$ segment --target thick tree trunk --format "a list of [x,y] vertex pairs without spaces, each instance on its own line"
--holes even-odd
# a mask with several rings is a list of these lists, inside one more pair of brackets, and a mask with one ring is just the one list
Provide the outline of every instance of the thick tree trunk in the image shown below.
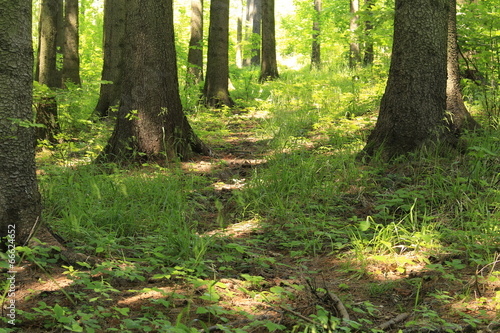
[[123,60],[125,29],[125,10],[126,2],[122,0],[105,0],[104,5],[103,50],[104,53],[103,58],[102,80],[107,82],[102,84],[101,83],[99,100],[95,109],[94,113],[102,118],[107,117],[112,109],[117,108],[120,99],[123,70]]
[[[38,75],[35,79],[41,84],[51,88],[61,88],[61,75],[57,65],[58,52],[62,38],[62,13],[63,5],[62,0],[42,0],[41,5],[39,28],[39,38],[37,70]],[[57,103],[55,97],[46,95],[42,97],[36,107],[37,113],[36,122],[45,126],[43,127],[38,127],[36,137],[41,140],[46,140],[52,143],[56,143],[55,135],[60,131],[57,119]]]
[[223,105],[232,106],[234,103],[230,97],[228,88],[229,70],[228,50],[229,44],[229,0],[212,0],[210,8],[210,19],[208,43],[208,53],[206,78],[203,92],[206,106],[217,107]]
[[311,68],[321,69],[321,44],[319,39],[321,31],[320,21],[321,17],[322,5],[322,0],[314,0],[314,10],[313,28],[312,39],[311,62]]
[[196,85],[203,81],[203,0],[191,0],[191,18],[190,27],[191,33],[188,54],[188,64],[186,81],[187,85]]
[[183,112],[179,92],[174,37],[172,0],[160,1],[129,0],[127,4],[125,52],[124,56],[125,64],[120,105],[115,129],[104,151],[98,158],[97,162],[115,162],[119,163],[146,160],[160,162],[177,159],[188,159],[194,152],[208,154],[209,150],[200,141],[191,128]]
[[[8,250],[9,255],[14,253],[14,246],[25,244],[33,228],[39,220],[41,212],[41,200],[37,185],[35,170],[34,131],[32,127],[21,126],[18,122],[31,122],[33,118],[32,109],[32,98],[33,62],[31,20],[31,0],[15,0],[3,8],[0,17],[0,57],[0,96],[0,141],[0,237],[2,241],[0,249],[4,251]],[[7,236],[7,246],[2,239]]]
[[261,70],[259,80],[261,82],[268,80],[273,80],[279,78],[276,55],[275,25],[275,0],[262,0],[262,49]]
[[450,0],[450,10],[448,26],[448,55],[447,70],[448,74],[447,85],[447,110],[451,115],[451,121],[450,126],[452,131],[458,135],[463,130],[471,130],[479,128],[479,124],[474,120],[468,111],[464,103],[460,83],[460,77],[459,64],[458,60],[459,56],[457,40],[456,13],[456,0]]
[[81,85],[80,74],[79,47],[79,7],[78,0],[65,0],[64,40],[63,55],[62,81],[63,85],[69,81],[77,85]]
[[350,48],[349,61],[349,66],[352,68],[361,62],[361,54],[360,45],[357,39],[356,32],[359,26],[359,17],[358,13],[359,9],[359,0],[350,0],[350,9],[351,15],[350,24],[350,28],[349,28],[351,36]]
[[447,127],[446,115],[447,41],[447,26],[449,11],[449,0],[436,0],[432,1],[424,0],[396,0],[393,49],[387,87],[381,102],[380,113],[375,128],[370,135],[364,150],[368,155],[372,155],[381,147],[382,157],[388,159],[394,156],[404,154],[425,146],[448,142],[454,143],[454,137]]
[[244,66],[260,66],[261,56],[260,48],[261,42],[261,23],[262,19],[261,8],[261,0],[247,0],[247,14],[246,16],[247,28],[250,28],[246,34],[246,39],[250,45],[250,54],[244,60]]

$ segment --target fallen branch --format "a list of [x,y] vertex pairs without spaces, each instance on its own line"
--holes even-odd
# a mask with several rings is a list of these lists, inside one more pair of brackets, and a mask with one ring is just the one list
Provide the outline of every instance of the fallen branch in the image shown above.
[[385,330],[391,327],[392,326],[397,324],[407,319],[410,315],[409,313],[403,313],[401,314],[400,314],[394,318],[390,319],[390,320],[383,323],[379,326],[380,329]]
[[290,313],[295,316],[300,318],[312,324],[317,325],[318,325],[318,323],[309,318],[304,316],[301,314],[297,312],[287,308],[282,305],[278,306],[283,310]]
[[328,291],[328,294],[330,298],[333,302],[336,308],[339,312],[342,317],[343,320],[348,321],[350,320],[350,317],[345,306],[343,304],[339,297],[337,295],[330,291]]

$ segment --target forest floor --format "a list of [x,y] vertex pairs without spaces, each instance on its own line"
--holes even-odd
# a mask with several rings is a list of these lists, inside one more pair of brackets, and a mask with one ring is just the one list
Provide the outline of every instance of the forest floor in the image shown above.
[[[276,155],[290,153],[274,150],[270,144],[272,138],[256,134],[260,125],[267,117],[266,113],[253,110],[236,114],[226,124],[226,132],[216,141],[209,143],[217,154],[216,158],[200,157],[178,165],[182,174],[205,178],[206,182],[191,195],[196,197],[197,234],[201,239],[211,239],[199,253],[204,258],[191,265],[162,268],[147,257],[161,258],[162,246],[155,242],[139,257],[127,248],[105,255],[105,251],[84,254],[97,260],[88,266],[68,266],[58,244],[48,244],[46,250],[33,245],[34,256],[18,265],[16,277],[16,326],[5,324],[3,331],[39,332],[350,332],[499,332],[500,285],[498,253],[494,253],[490,264],[481,267],[470,261],[471,253],[459,246],[436,250],[401,245],[390,251],[358,252],[350,240],[332,240],[329,246],[318,245],[312,250],[301,250],[301,241],[284,235],[297,232],[275,216],[265,216],[265,206],[260,214],[246,214],[235,193],[242,190]],[[337,216],[352,225],[368,219],[374,213],[375,197],[366,192],[356,192],[357,183],[349,185],[354,194],[344,194],[351,199]],[[302,148],[312,160],[325,137],[311,133]],[[307,237],[323,239],[323,234],[314,230],[303,230]],[[367,166],[358,164],[359,175],[365,173]],[[136,248],[150,245],[134,239]],[[39,172],[43,173],[46,166],[41,162]],[[3,316],[7,313],[4,297]],[[147,173],[149,167],[143,167],[141,172]],[[357,214],[358,220],[349,219]]]

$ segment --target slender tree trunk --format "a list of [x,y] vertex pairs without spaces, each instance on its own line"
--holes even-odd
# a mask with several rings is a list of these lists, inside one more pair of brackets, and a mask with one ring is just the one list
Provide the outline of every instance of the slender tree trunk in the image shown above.
[[64,40],[63,55],[62,81],[63,85],[70,80],[74,84],[81,85],[80,74],[79,47],[79,34],[78,30],[79,26],[79,0],[65,0]]
[[154,1],[128,0],[127,5],[125,49],[124,76],[120,106],[114,131],[103,153],[98,157],[97,162],[126,162],[146,160],[158,162],[178,159],[187,159],[194,153],[209,153],[208,149],[193,132],[183,112],[179,93],[173,23],[173,15],[172,0]]
[[[373,29],[373,22],[369,19],[365,21],[365,37],[366,41],[365,42],[363,62],[364,66],[372,65],[374,60],[374,45],[371,34]],[[367,15],[365,16],[371,17],[372,15],[373,0],[365,0]]]
[[261,8],[261,0],[247,0],[247,17],[246,19],[250,32],[246,34],[246,39],[249,43],[251,48],[249,56],[244,59],[244,66],[260,66],[261,52],[260,54],[261,36],[261,23],[262,19]]
[[[45,85],[52,89],[61,87],[61,78],[58,66],[58,50],[60,47],[62,28],[62,0],[42,0],[41,5],[39,29],[39,42],[37,80],[41,85]],[[52,143],[56,143],[55,135],[60,131],[57,112],[57,104],[55,96],[45,94],[36,105],[36,122],[45,126],[37,128],[37,138],[41,140],[46,140]]]
[[203,0],[191,0],[191,20],[190,25],[191,35],[189,44],[187,76],[186,81],[187,85],[196,85],[203,81]]
[[454,132],[458,135],[460,131],[465,129],[472,130],[478,128],[479,124],[474,120],[468,111],[464,103],[460,83],[460,73],[458,60],[459,56],[457,40],[456,13],[456,0],[450,0],[450,11],[448,25],[448,53],[447,70],[448,74],[447,85],[447,111],[451,113],[451,122],[450,126],[453,132]]
[[349,66],[352,68],[361,62],[361,54],[360,45],[358,39],[356,35],[356,31],[359,26],[359,17],[358,13],[359,9],[359,0],[350,0],[350,13],[351,11],[350,27],[349,29],[351,34],[351,38],[349,60]]
[[208,42],[208,48],[207,71],[204,89],[204,93],[205,105],[213,107],[218,107],[222,105],[231,106],[234,104],[229,94],[228,86],[229,72],[229,61],[228,57],[229,37],[229,0],[212,0],[210,8],[210,20]]
[[124,49],[126,2],[122,0],[104,0],[104,7],[103,46],[103,59],[102,80],[107,82],[101,84],[99,99],[94,112],[101,118],[107,117],[112,109],[117,108],[120,98],[124,62],[123,57]]
[[262,51],[261,70],[259,80],[261,82],[268,80],[273,80],[279,78],[276,55],[275,26],[275,0],[262,0]]
[[382,157],[387,159],[416,150],[424,146],[431,147],[439,143],[456,143],[456,139],[447,128],[446,113],[447,47],[449,0],[436,0],[432,1],[424,0],[396,0],[393,49],[389,74],[386,90],[382,98],[379,116],[375,128],[369,136],[364,152],[371,156],[381,147]]
[[321,26],[320,26],[322,6],[322,0],[314,0],[314,12],[313,27],[312,40],[311,63],[311,68],[321,69],[321,44],[319,39],[321,32]]
[[245,7],[243,1],[244,0],[240,0],[239,4],[240,6],[240,12],[237,18],[237,29],[236,36],[237,40],[236,47],[236,60],[235,60],[237,68],[242,68],[243,66],[243,55],[244,57],[243,48],[243,23],[245,11]]
[[[34,144],[35,136],[33,127],[20,126],[19,121],[31,122],[33,118],[32,107],[33,57],[32,43],[31,16],[32,4],[31,0],[16,0],[3,7],[0,17],[0,64],[0,127],[0,195],[0,236],[2,240],[0,249],[8,254],[10,266],[15,267],[15,247],[26,243],[33,228],[39,220],[41,213],[41,198],[37,187]],[[6,236],[7,242],[3,243]]]

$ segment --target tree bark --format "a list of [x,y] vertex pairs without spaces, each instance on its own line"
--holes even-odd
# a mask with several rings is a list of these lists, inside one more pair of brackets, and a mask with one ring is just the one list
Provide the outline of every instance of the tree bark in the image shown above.
[[203,0],[191,0],[191,13],[190,30],[191,34],[189,43],[188,58],[188,64],[186,81],[187,85],[196,85],[203,81]]
[[235,58],[236,65],[239,69],[243,67],[243,59],[244,55],[243,50],[243,26],[245,11],[244,1],[243,0],[239,0],[239,14],[237,18],[237,22],[236,37],[237,41],[236,44],[236,54]]
[[311,68],[321,69],[321,44],[319,39],[321,32],[321,25],[320,25],[322,6],[322,0],[314,0],[314,11],[313,28],[312,39],[311,62]]
[[[62,0],[42,0],[41,5],[39,28],[39,37],[37,69],[38,76],[35,78],[41,85],[45,85],[51,89],[57,88],[61,88],[61,74],[58,65],[58,50],[61,46],[62,36],[62,25],[63,19],[62,12],[63,6]],[[40,99],[36,106],[37,113],[36,122],[45,126],[43,127],[38,127],[36,133],[37,138],[41,140],[46,140],[52,143],[58,142],[55,137],[60,131],[58,120],[57,103],[54,95],[47,94]]]
[[120,105],[114,131],[103,153],[98,157],[97,162],[111,162],[122,163],[146,160],[156,162],[163,162],[177,159],[186,160],[194,153],[210,154],[209,150],[194,133],[183,112],[179,92],[174,37],[172,0],[160,1],[129,0],[127,4],[124,75]]
[[63,86],[69,81],[76,85],[81,86],[80,72],[79,49],[79,0],[65,0],[64,40],[63,55],[62,82]]
[[447,128],[446,112],[447,44],[449,5],[449,0],[396,0],[393,49],[389,74],[386,90],[382,98],[379,116],[375,128],[369,136],[364,152],[371,156],[380,148],[382,157],[387,159],[413,151],[424,146],[430,147],[440,143],[455,143],[456,139]]
[[468,111],[464,103],[460,84],[459,57],[457,38],[456,15],[456,0],[450,0],[450,9],[448,25],[448,50],[447,71],[448,75],[447,80],[447,110],[451,116],[450,129],[458,136],[462,130],[473,130],[480,127],[478,123],[474,120]]
[[359,9],[359,0],[350,0],[350,9],[351,15],[350,24],[350,28],[349,28],[351,36],[350,50],[349,59],[349,65],[352,69],[361,62],[361,54],[360,45],[357,40],[356,31],[359,26],[359,17],[358,13]]
[[275,25],[275,0],[262,0],[262,49],[261,70],[259,80],[261,82],[268,80],[273,80],[279,78],[276,55]]
[[[364,22],[365,24],[365,41],[364,52],[363,63],[366,67],[373,64],[375,52],[374,51],[374,45],[371,34],[372,33],[373,25],[372,21],[369,19]],[[365,0],[366,11],[367,13],[366,17],[371,17],[372,15],[373,0]]]
[[107,117],[110,111],[117,108],[120,99],[123,70],[123,58],[125,30],[125,8],[126,2],[122,0],[105,0],[104,5],[103,48],[103,66],[101,78],[106,83],[101,83],[99,99],[94,112],[101,118]]
[[210,20],[208,42],[207,73],[203,93],[206,105],[212,107],[219,107],[223,105],[230,106],[235,105],[229,94],[228,86],[229,74],[229,61],[228,57],[229,37],[229,0],[212,0],[210,7]]
[[262,10],[261,4],[262,0],[247,0],[247,12],[246,19],[247,25],[250,29],[250,32],[246,34],[246,39],[249,43],[251,47],[249,56],[244,59],[244,66],[260,66],[261,56],[260,48],[261,42],[261,25],[262,17],[261,8]]
[[[30,123],[33,119],[32,107],[33,57],[32,45],[31,14],[32,4],[31,0],[9,1],[9,6],[3,6],[0,21],[0,63],[0,121],[0,224],[1,251],[9,250],[8,254],[14,253],[12,245],[24,245],[27,241],[33,227],[40,218],[41,210],[41,200],[36,181],[35,153],[33,143],[35,139],[34,127],[24,126],[20,122]],[[7,236],[7,245],[2,239]]]

